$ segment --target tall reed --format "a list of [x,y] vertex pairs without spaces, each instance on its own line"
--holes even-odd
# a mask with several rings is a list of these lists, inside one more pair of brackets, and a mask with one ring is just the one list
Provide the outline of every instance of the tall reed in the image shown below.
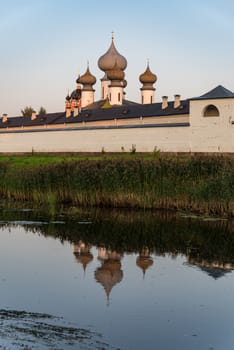
[[170,158],[164,157],[148,160],[141,158],[97,160],[64,161],[41,165],[35,164],[29,164],[23,167],[13,167],[8,163],[1,162],[0,167],[1,182],[0,187],[0,195],[5,198],[26,201],[34,201],[38,203],[50,203],[54,205],[58,203],[70,203],[74,205],[89,206],[148,208],[182,209],[219,215],[234,216],[234,159],[226,157],[189,157],[185,158],[177,157]]

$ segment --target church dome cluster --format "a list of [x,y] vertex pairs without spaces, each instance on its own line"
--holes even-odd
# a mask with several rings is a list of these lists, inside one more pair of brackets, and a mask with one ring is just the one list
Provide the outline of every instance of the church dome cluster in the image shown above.
[[[127,104],[125,98],[126,93],[124,90],[127,85],[127,81],[125,78],[125,70],[128,64],[126,58],[118,52],[115,46],[113,34],[112,35],[111,44],[107,52],[100,57],[97,62],[99,69],[103,71],[104,75],[101,79],[101,101],[102,99],[104,104],[108,99],[110,106],[117,105]],[[85,108],[94,104],[94,91],[93,87],[96,83],[96,77],[91,73],[88,65],[85,73],[76,79],[77,87],[71,94],[66,97],[66,114],[68,118],[72,112],[74,116],[78,115],[81,108]],[[141,89],[142,103],[152,103],[154,99],[154,89],[153,85],[157,80],[157,76],[151,72],[148,62],[145,72],[139,76],[139,80],[143,85]],[[97,100],[96,106],[100,106],[100,104]]]

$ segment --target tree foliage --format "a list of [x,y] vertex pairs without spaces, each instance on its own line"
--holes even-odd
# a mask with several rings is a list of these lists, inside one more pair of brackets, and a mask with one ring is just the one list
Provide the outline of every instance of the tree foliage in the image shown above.
[[[21,110],[21,114],[24,116],[31,116],[33,112],[35,112],[34,108],[33,108],[30,106],[26,106],[25,108]],[[47,113],[45,108],[42,106],[41,106],[38,113],[40,115],[45,115]]]
[[38,113],[40,115],[45,115],[47,113],[45,108],[42,106],[41,106]]
[[31,116],[33,112],[35,112],[33,108],[30,106],[26,106],[25,108],[21,110],[21,114],[24,116]]

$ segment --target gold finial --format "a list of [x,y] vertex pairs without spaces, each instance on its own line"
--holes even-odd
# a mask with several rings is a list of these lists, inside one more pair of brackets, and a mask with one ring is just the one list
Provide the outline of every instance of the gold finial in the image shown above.
[[149,58],[147,58],[147,65],[149,68]]
[[114,31],[112,31],[112,40],[114,40]]
[[87,68],[89,68],[89,60],[87,60]]

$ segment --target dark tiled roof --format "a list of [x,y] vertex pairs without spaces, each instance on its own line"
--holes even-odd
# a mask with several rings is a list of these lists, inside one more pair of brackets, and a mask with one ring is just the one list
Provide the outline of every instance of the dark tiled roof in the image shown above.
[[103,108],[89,109],[83,109],[79,115],[75,117],[71,116],[72,117],[66,118],[65,112],[57,113],[51,113],[44,115],[37,115],[37,119],[33,120],[29,116],[9,117],[6,122],[3,122],[2,118],[0,118],[0,129],[15,127],[19,128],[25,126],[25,127],[42,126],[46,125],[51,126],[58,124],[64,124],[64,125],[86,121],[87,122],[106,120],[121,119],[137,118],[142,117],[161,116],[180,115],[189,114],[189,100],[181,101],[181,105],[178,109],[174,109],[174,102],[169,102],[168,107],[162,111],[162,103],[144,104],[146,105],[138,104],[132,104],[130,103],[119,106],[114,106],[110,108],[102,109]]
[[174,109],[174,102],[169,102],[169,105],[167,109],[162,110],[162,103],[156,103],[143,105],[137,104],[139,105],[130,105],[128,106],[124,105],[105,109],[85,110],[82,112],[79,118],[86,121],[108,120],[117,119],[123,119],[144,117],[157,116],[163,116],[189,114],[189,101],[187,100],[181,102],[181,108]]
[[[96,101],[93,103],[84,108],[84,110],[91,109],[102,108],[102,107],[106,101],[105,99],[101,99],[101,100]],[[139,105],[138,106],[141,104],[135,102],[124,99],[123,102],[123,106]]]
[[193,98],[190,100],[197,100],[210,99],[227,98],[234,98],[234,93],[231,91],[225,88],[221,85],[218,86],[210,91],[199,97]]

